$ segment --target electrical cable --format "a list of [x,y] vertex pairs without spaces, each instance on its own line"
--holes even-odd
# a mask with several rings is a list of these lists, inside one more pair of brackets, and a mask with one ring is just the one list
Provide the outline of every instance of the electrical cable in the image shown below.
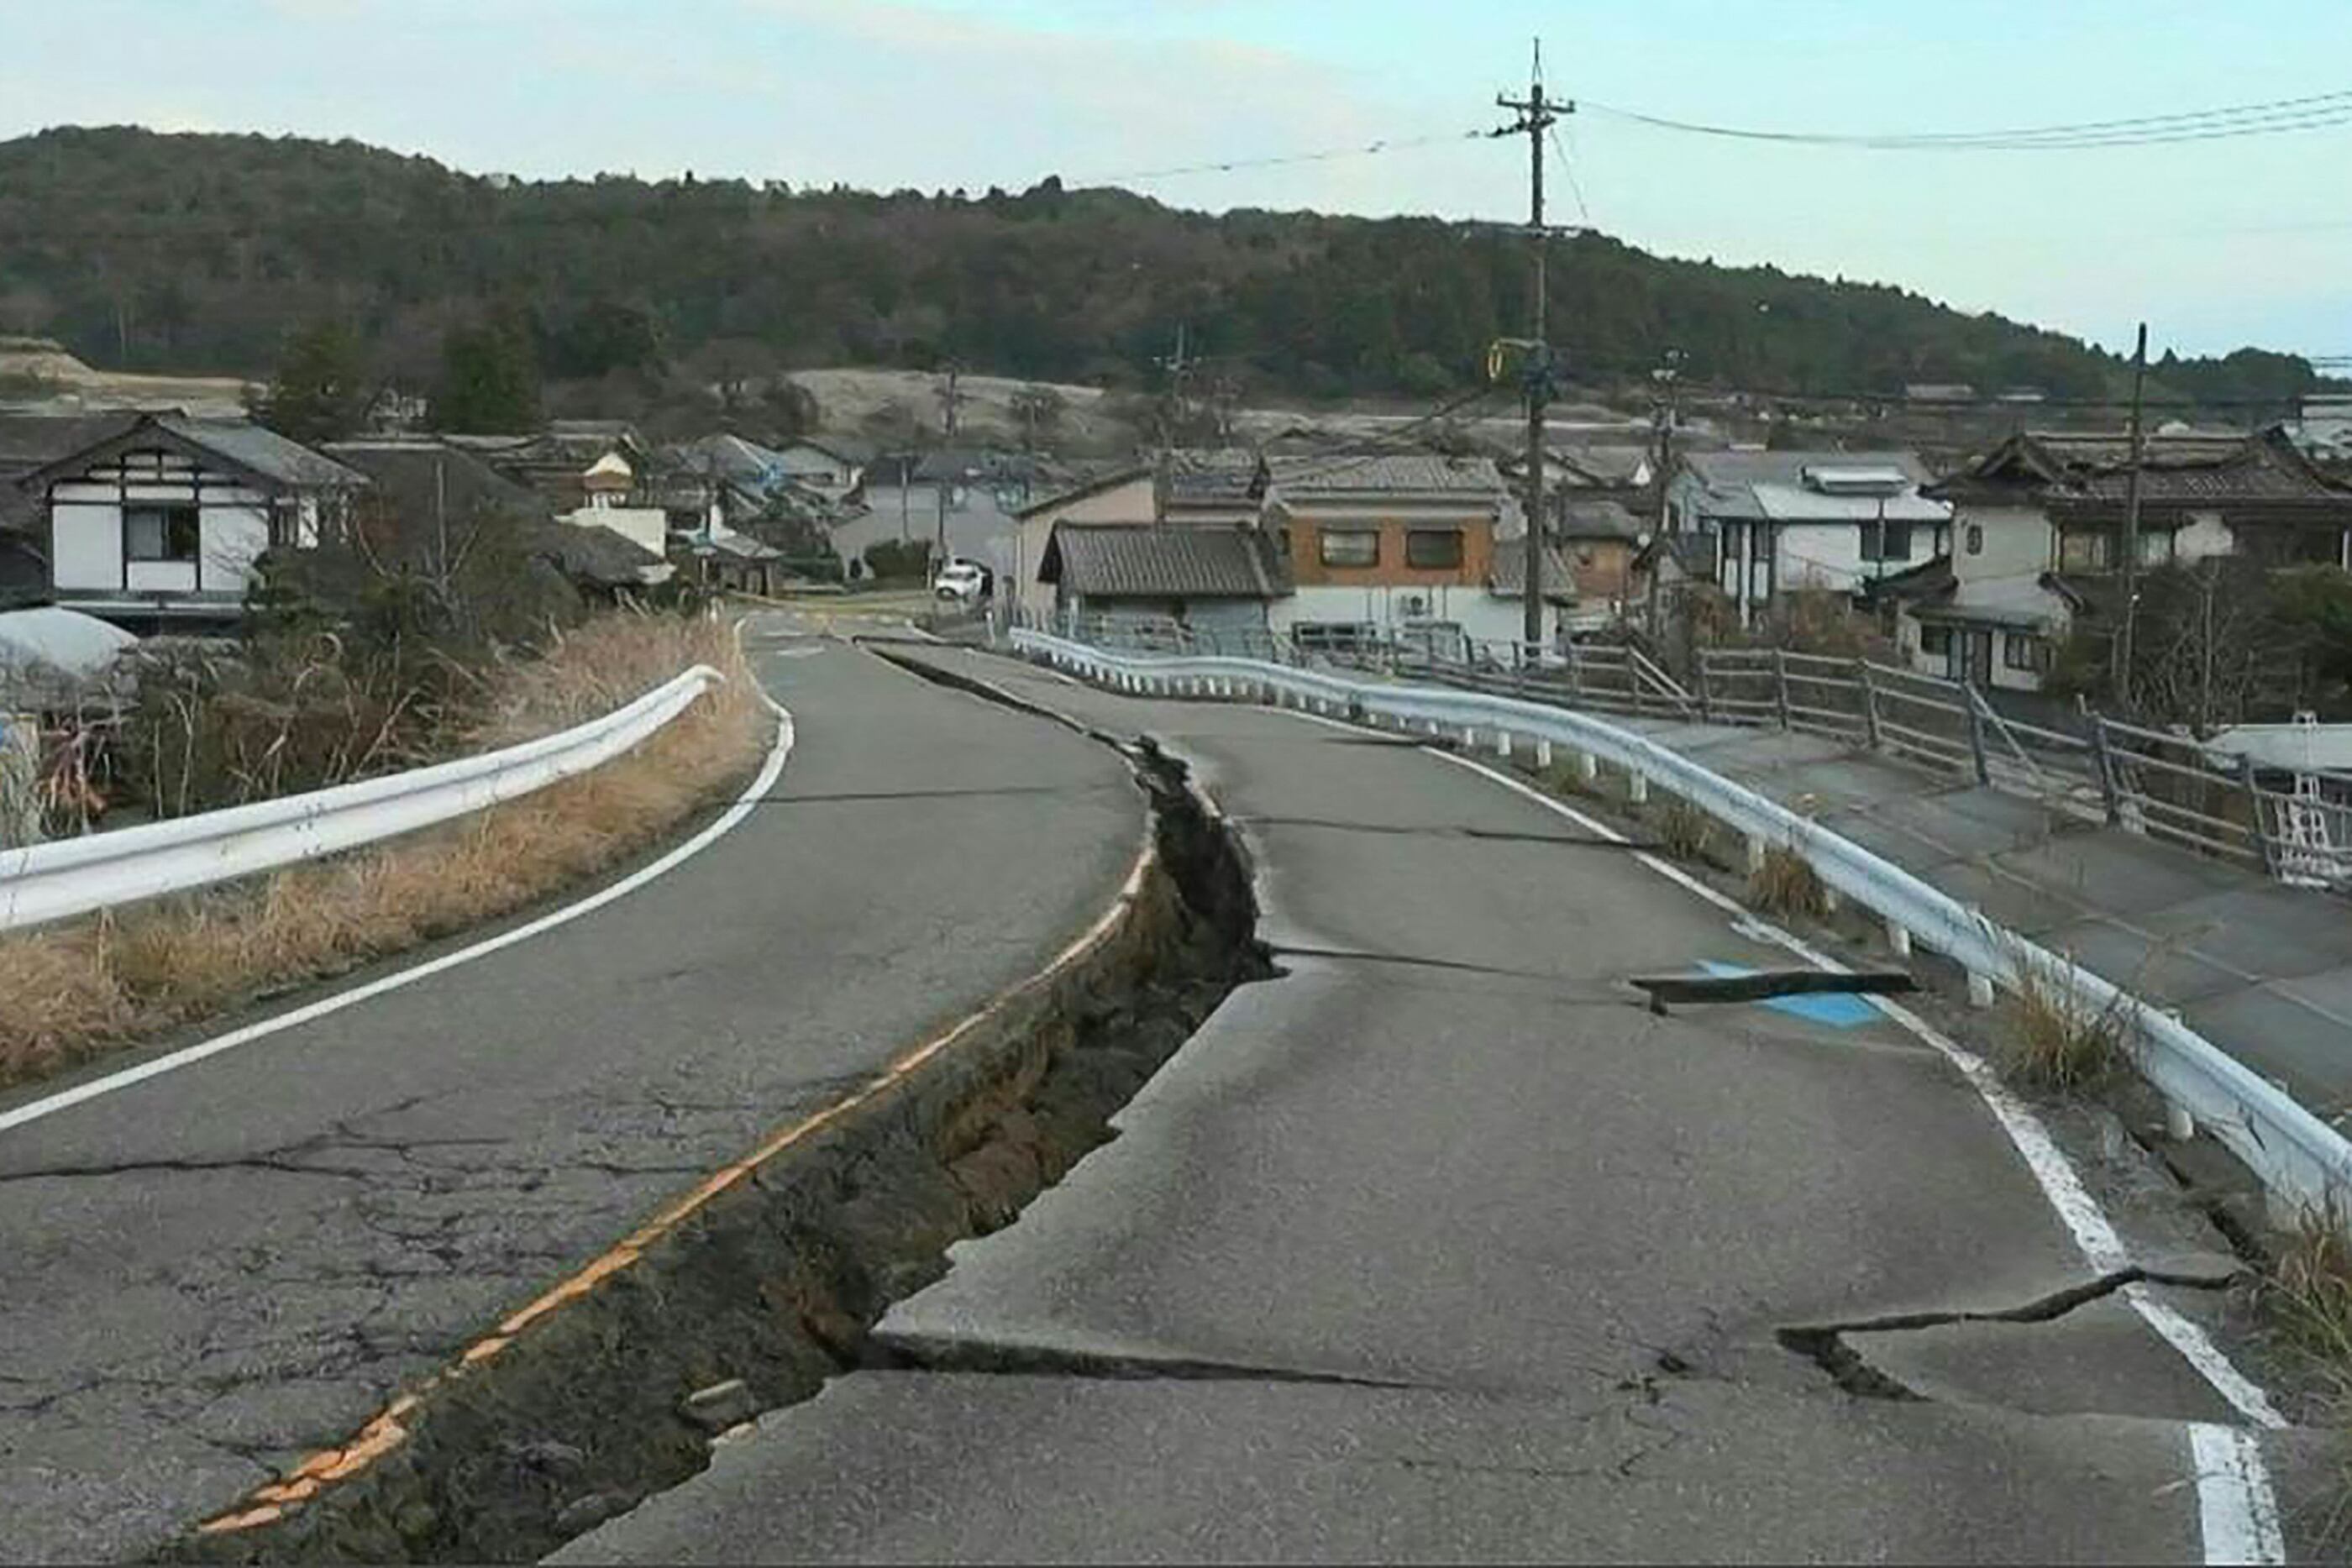
[[2026,151],[2086,149],[2163,144],[2330,128],[2352,123],[2352,89],[2158,116],[1963,132],[1891,132],[1867,133],[1778,131],[1685,120],[1580,99],[1578,109],[1661,130],[1710,137],[1795,145],[1849,147],[1879,151]]
[[1296,153],[1228,159],[1155,169],[1085,176],[1071,182],[1079,185],[1120,184],[1205,173],[1223,172],[1326,162],[1350,157],[1368,156],[1488,138],[1490,131],[1479,130],[1395,139],[1378,139],[1367,143]]

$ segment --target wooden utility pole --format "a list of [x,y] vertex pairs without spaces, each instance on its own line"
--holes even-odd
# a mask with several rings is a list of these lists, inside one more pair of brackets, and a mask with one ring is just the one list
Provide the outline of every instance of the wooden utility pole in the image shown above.
[[949,444],[952,444],[958,433],[960,403],[966,400],[959,389],[961,368],[959,361],[950,361],[945,368],[944,385],[938,393],[943,408],[944,439]]
[[1543,90],[1540,38],[1535,42],[1529,89],[1524,100],[1498,94],[1496,104],[1517,113],[1515,122],[1494,132],[1497,136],[1526,134],[1530,151],[1530,237],[1532,244],[1529,343],[1526,371],[1527,431],[1526,434],[1527,491],[1523,641],[1532,648],[1543,643],[1542,566],[1547,528],[1544,509],[1545,413],[1551,380],[1551,356],[1547,338],[1549,231],[1546,227],[1544,149],[1547,133],[1560,115],[1573,111],[1573,104],[1548,99]]
[[2133,711],[2133,664],[2143,464],[2145,459],[2144,396],[2148,329],[2144,321],[2137,328],[2130,412],[2129,453],[2122,540],[2121,582],[2122,593],[2121,619],[2115,642],[2112,682],[2118,705],[2127,714]]

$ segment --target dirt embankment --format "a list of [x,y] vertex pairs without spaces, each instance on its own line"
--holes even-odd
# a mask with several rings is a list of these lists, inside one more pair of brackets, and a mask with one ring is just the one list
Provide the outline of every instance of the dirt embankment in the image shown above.
[[0,394],[15,400],[58,400],[95,410],[117,407],[174,407],[194,414],[236,414],[243,412],[247,381],[233,377],[182,376],[110,371],[94,369],[50,340],[0,336]]

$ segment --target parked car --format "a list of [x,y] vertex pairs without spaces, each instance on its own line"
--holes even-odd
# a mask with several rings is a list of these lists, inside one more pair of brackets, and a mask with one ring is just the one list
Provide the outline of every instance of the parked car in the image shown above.
[[985,596],[988,585],[988,570],[977,563],[962,561],[951,561],[940,569],[932,584],[936,599],[968,604],[976,602]]

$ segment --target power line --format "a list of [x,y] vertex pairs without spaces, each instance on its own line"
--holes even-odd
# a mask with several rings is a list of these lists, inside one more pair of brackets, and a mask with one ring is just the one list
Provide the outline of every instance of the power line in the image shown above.
[[1593,226],[1591,213],[1576,172],[1576,160],[1571,157],[1569,148],[1562,144],[1560,132],[1556,123],[1548,131],[1576,204],[1581,224],[1588,229]]
[[1227,172],[1333,161],[1486,139],[1489,133],[1482,129],[1396,139],[1377,139],[1369,142],[1305,152],[1235,158],[1155,169],[1078,177],[1074,183],[1082,185],[1126,183],[1215,172]]
[[1882,151],[2024,151],[2084,149],[2162,144],[2331,128],[2352,123],[2352,89],[2303,97],[2158,116],[1964,132],[1887,132],[1867,133],[1764,130],[1675,119],[1581,99],[1580,107],[1626,121],[1688,134],[1780,144],[1847,147]]

